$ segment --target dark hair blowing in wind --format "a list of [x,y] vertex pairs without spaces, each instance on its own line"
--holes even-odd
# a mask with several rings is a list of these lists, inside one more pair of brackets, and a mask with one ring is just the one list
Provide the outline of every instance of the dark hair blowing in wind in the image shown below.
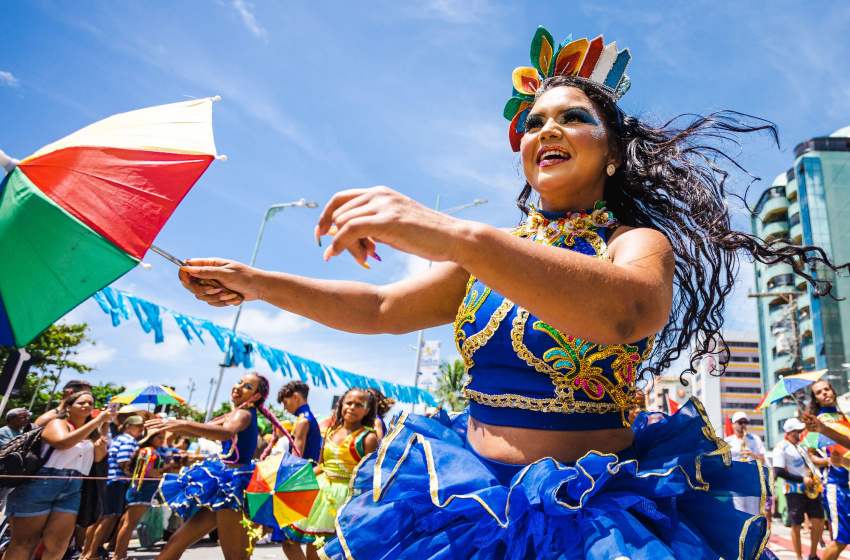
[[[685,385],[684,373],[693,373],[701,358],[717,346],[725,346],[721,331],[725,302],[733,288],[741,253],[765,264],[785,263],[809,283],[818,296],[831,295],[832,281],[814,276],[814,267],[823,267],[835,272],[850,269],[850,264],[834,265],[820,247],[792,245],[788,239],[776,239],[769,242],[732,228],[726,184],[730,171],[736,169],[756,180],[725,151],[726,147],[741,147],[736,137],[743,133],[764,132],[779,144],[777,129],[772,122],[732,111],[719,111],[706,115],[681,115],[659,126],[655,126],[622,112],[609,90],[583,78],[559,76],[545,79],[536,95],[560,86],[577,87],[597,106],[622,163],[605,184],[604,197],[608,208],[624,226],[653,228],[668,237],[675,255],[674,300],[668,322],[655,339],[655,351],[640,376],[660,374],[695,340],[697,349],[690,357],[690,366],[679,377]],[[532,189],[527,182],[516,201],[525,214]],[[722,364],[728,363],[728,353],[724,353]]]

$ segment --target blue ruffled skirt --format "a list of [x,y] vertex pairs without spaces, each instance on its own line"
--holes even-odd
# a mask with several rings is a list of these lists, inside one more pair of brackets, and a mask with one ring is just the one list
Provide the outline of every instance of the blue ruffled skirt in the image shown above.
[[773,557],[765,548],[768,538],[766,519],[733,509],[734,496],[759,496],[763,502],[769,494],[767,469],[754,463],[732,462],[728,445],[716,436],[699,402],[693,399],[672,416],[641,413],[634,423],[635,443],[619,455],[590,452],[570,466],[545,458],[523,467],[496,464],[475,454],[466,444],[467,411],[453,418],[442,412],[433,418],[402,414],[375,452],[361,463],[352,480],[352,497],[339,511],[336,537],[319,550],[321,558],[376,559],[605,559],[655,560],[672,559],[752,559]]
[[241,510],[245,502],[244,498],[245,492],[254,470],[253,464],[237,468],[229,468],[215,455],[189,467],[183,468],[179,474],[164,474],[160,487],[160,493],[164,502],[168,504],[172,511],[182,518],[187,519],[200,508],[206,508],[216,511],[223,509]]

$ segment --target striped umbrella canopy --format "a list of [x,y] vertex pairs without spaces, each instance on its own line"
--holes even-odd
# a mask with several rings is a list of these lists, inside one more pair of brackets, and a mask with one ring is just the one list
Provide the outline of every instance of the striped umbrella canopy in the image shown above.
[[162,405],[176,404],[183,403],[185,399],[176,394],[171,388],[160,385],[148,385],[150,386],[129,390],[124,392],[111,398],[109,402],[114,402],[124,404],[140,404],[145,403],[149,404]]
[[[800,444],[802,447],[817,448],[831,447],[843,455],[846,450],[828,437],[818,432],[811,432],[807,430],[801,434]],[[828,427],[845,436],[850,436],[850,422],[843,414],[835,413],[822,413],[817,417]]]
[[779,381],[767,392],[759,403],[755,410],[760,410],[768,406],[789,396],[793,397],[793,393],[807,387],[819,380],[828,370],[824,369],[819,371],[807,372],[781,377]]
[[118,114],[93,124],[37,151],[16,165],[0,184],[0,345],[24,347],[60,317],[137,265],[180,201],[216,157],[212,128],[212,99],[205,98]]

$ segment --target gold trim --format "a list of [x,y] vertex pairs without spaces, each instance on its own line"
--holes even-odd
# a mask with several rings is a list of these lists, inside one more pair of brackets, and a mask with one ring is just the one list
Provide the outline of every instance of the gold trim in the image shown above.
[[[382,474],[381,469],[389,446],[401,431],[408,416],[408,412],[403,412],[398,418],[392,430],[384,437],[380,443],[376,460],[373,482],[373,496],[379,496],[380,491]],[[379,498],[375,497],[374,501],[378,502]]]

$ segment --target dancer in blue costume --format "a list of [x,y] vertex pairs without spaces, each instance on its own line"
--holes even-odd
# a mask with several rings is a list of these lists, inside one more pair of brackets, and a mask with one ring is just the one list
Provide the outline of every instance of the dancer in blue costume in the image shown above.
[[351,499],[338,511],[337,536],[319,551],[327,559],[575,559],[750,559],[768,556],[766,519],[734,510],[732,496],[767,496],[766,469],[755,463],[732,463],[728,446],[716,435],[697,400],[687,403],[674,416],[639,414],[632,425],[627,421],[638,379],[661,373],[695,341],[695,361],[712,351],[720,334],[724,301],[733,288],[739,250],[763,262],[785,262],[825,295],[832,285],[808,273],[813,262],[836,269],[821,252],[776,241],[768,243],[732,229],[725,193],[724,153],[718,140],[733,141],[736,133],[775,130],[768,122],[725,111],[683,123],[655,126],[624,113],[616,103],[630,83],[624,73],[630,54],[598,39],[559,44],[541,27],[532,41],[532,66],[513,72],[514,95],[505,108],[511,144],[520,153],[526,183],[517,201],[526,219],[508,231],[435,212],[384,186],[335,194],[320,216],[315,235],[335,234],[324,258],[348,251],[363,265],[379,243],[438,263],[425,273],[387,286],[318,280],[259,270],[226,259],[192,259],[179,276],[194,296],[215,306],[240,304],[241,298],[198,283],[196,279],[216,279],[248,300],[259,299],[341,330],[362,333],[403,333],[454,322],[457,344],[470,378],[465,390],[471,407],[454,417],[442,412],[432,418],[403,413],[353,477]]
[[188,548],[217,527],[222,552],[226,560],[246,560],[248,556],[249,538],[245,527],[241,524],[243,517],[244,492],[255,468],[252,463],[258,440],[257,410],[271,421],[280,433],[287,433],[276,418],[263,406],[269,392],[268,380],[255,373],[244,374],[231,391],[231,400],[235,407],[234,411],[209,423],[202,423],[176,419],[157,419],[146,423],[149,430],[167,430],[175,433],[222,441],[221,455],[211,457],[182,470],[179,475],[167,474],[163,476],[160,491],[163,501],[169,505],[174,513],[187,520],[169,540],[158,556],[157,560],[177,560]]

